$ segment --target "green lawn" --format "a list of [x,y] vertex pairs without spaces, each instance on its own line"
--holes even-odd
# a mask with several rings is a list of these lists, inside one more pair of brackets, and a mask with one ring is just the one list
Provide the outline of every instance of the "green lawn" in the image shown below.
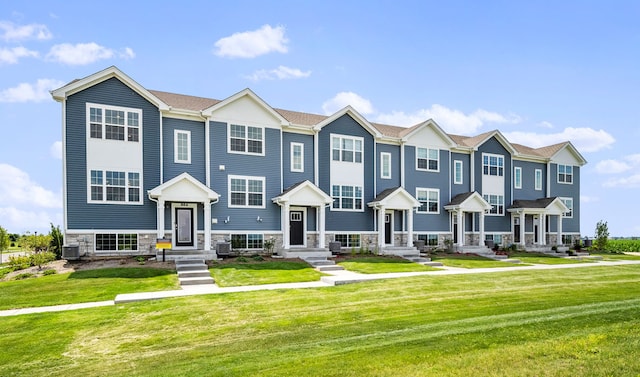
[[342,266],[347,270],[367,274],[369,274],[403,272],[433,271],[437,269],[430,266],[426,266],[400,258],[377,256],[370,256],[368,257],[355,257],[336,263]]
[[499,261],[474,255],[458,254],[439,254],[430,256],[433,262],[441,262],[444,266],[464,268],[484,268],[507,267],[516,267],[525,265],[527,264],[516,264]]
[[538,264],[568,264],[585,263],[589,263],[593,261],[587,260],[570,259],[547,255],[542,253],[524,252],[520,252],[518,253],[511,253],[510,258],[520,259],[523,263]]
[[212,275],[217,285],[222,287],[254,285],[297,282],[318,281],[323,275],[304,262],[292,261],[251,261],[249,262],[238,262],[214,265],[210,269]]
[[618,260],[640,260],[640,255],[625,254],[621,254],[599,253],[591,253],[591,255],[596,256],[600,256],[605,260],[615,261]]
[[168,299],[74,311],[0,318],[0,376],[428,376],[637,376],[640,372],[640,316],[640,265],[465,275],[428,276],[361,283],[328,288],[247,292]]
[[175,289],[179,288],[176,272],[172,270],[145,268],[110,268],[108,269],[83,270],[70,273],[45,276],[36,278],[16,281],[0,282],[0,310],[27,307],[33,307],[107,300],[113,300],[117,294],[126,293]]

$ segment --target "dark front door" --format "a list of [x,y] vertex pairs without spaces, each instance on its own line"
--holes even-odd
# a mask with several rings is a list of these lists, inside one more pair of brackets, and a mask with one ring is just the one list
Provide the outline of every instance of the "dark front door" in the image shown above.
[[194,246],[193,232],[194,228],[193,221],[193,208],[175,208],[175,245],[178,247],[183,247]]
[[520,224],[516,224],[515,226],[514,224],[514,243],[520,243]]
[[386,212],[385,217],[385,225],[384,223],[385,229],[385,244],[389,245],[390,244],[392,243],[392,227],[391,218],[392,214]]
[[453,225],[453,243],[456,244],[458,243],[458,225],[459,224],[455,223]]
[[290,211],[290,246],[299,246],[304,245],[304,230],[303,211]]

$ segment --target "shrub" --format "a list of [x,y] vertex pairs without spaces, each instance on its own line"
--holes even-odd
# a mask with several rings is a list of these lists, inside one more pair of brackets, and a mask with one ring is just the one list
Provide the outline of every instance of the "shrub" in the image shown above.
[[63,240],[63,236],[59,226],[54,226],[51,222],[51,229],[49,234],[50,240],[49,248],[55,255],[57,259],[61,259],[62,253]]
[[607,247],[608,239],[609,235],[608,226],[607,222],[600,220],[596,226],[594,247],[599,251],[604,251]]
[[57,271],[53,269],[50,269],[43,271],[43,274],[44,276],[53,275],[57,273]]
[[13,271],[25,269],[31,266],[31,261],[29,256],[10,256],[9,261],[9,265]]
[[31,273],[22,273],[17,275],[12,279],[17,280],[22,280],[34,277],[35,275]]
[[143,256],[136,256],[135,259],[140,265],[144,265],[146,261],[146,258]]
[[36,266],[41,270],[43,265],[55,260],[56,259],[56,255],[52,252],[45,251],[41,251],[39,252],[35,252],[30,255],[30,263],[32,266]]
[[241,256],[237,258],[236,257],[236,262],[246,262],[250,261],[246,258],[247,257]]
[[257,255],[252,255],[251,258],[252,259],[255,261],[264,261],[264,258],[262,256],[255,254]]

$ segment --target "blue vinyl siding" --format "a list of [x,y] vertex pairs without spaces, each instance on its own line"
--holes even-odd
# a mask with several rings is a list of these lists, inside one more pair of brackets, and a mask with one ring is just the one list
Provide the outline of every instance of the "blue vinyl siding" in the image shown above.
[[[175,177],[184,172],[186,172],[201,182],[206,184],[205,151],[205,135],[204,124],[200,122],[170,118],[163,118],[163,147],[164,151],[163,155],[164,173],[163,178],[165,182]],[[191,163],[187,164],[179,163],[175,163],[174,154],[174,130],[190,131]]]
[[[563,232],[580,232],[580,167],[576,166],[573,166],[573,184],[566,184],[558,183],[557,178],[557,164],[552,163],[550,167],[551,182],[550,186],[551,190],[550,191],[551,197],[569,197],[573,198],[573,218],[563,218]],[[555,219],[553,219],[552,226],[555,226]]]
[[[212,218],[218,218],[218,223],[211,226],[213,231],[225,230],[234,231],[256,231],[280,229],[280,207],[270,200],[281,193],[281,180],[280,175],[282,160],[280,154],[280,130],[265,128],[264,156],[227,153],[227,123],[219,122],[210,122],[211,170],[211,188],[221,196],[219,202],[212,206]],[[229,208],[228,179],[229,175],[265,177],[265,208]],[[229,223],[222,221],[229,216]],[[263,222],[256,221],[259,215]],[[220,170],[220,165],[224,165],[224,170]]]
[[367,206],[368,202],[372,201],[375,196],[374,189],[374,165],[375,147],[373,136],[365,129],[348,115],[344,115],[322,128],[319,134],[319,187],[327,194],[331,194],[330,164],[331,158],[331,133],[363,137],[364,141],[363,145],[364,151],[363,157],[364,171],[363,204],[364,212],[333,211],[327,208],[326,217],[326,231],[372,231],[374,227],[374,217],[373,210]]
[[[546,197],[546,164],[513,160],[513,167],[520,167],[522,170],[522,189],[513,189],[513,200],[533,200]],[[542,172],[542,190],[535,190],[535,170],[539,168]]]
[[[470,166],[470,155],[466,154],[455,153],[451,153],[451,162],[450,166],[451,174],[451,198],[452,198],[459,194],[466,193],[471,191]],[[455,170],[454,161],[462,161],[463,169],[463,184],[453,184],[455,177]]]
[[485,232],[504,232],[511,231],[511,225],[510,221],[511,217],[507,211],[512,202],[511,192],[512,178],[513,172],[512,159],[510,154],[500,142],[494,136],[480,146],[474,154],[475,172],[475,190],[482,195],[483,191],[482,184],[483,166],[482,153],[488,153],[504,156],[504,201],[505,207],[504,216],[485,216]]
[[[314,144],[313,135],[303,135],[284,132],[282,135],[283,145],[282,159],[283,165],[283,189],[286,189],[296,183],[306,180],[314,183],[314,169],[313,162]],[[299,143],[303,144],[304,172],[291,172],[291,143]]]
[[[400,174],[401,170],[400,155],[400,146],[384,144],[377,144],[376,166],[376,170],[375,174],[376,178],[376,190],[378,194],[386,189],[398,187],[400,186]],[[381,179],[381,153],[389,153],[391,156],[391,179]]]
[[[147,199],[146,192],[160,184],[159,166],[160,162],[160,153],[159,110],[146,100],[116,78],[112,78],[70,96],[66,102],[66,138],[67,210],[67,228],[72,229],[120,229],[125,230],[156,229],[156,205]],[[142,128],[143,156],[143,186],[140,190],[144,205],[102,204],[87,204],[86,130],[86,102],[116,106],[143,109]]]

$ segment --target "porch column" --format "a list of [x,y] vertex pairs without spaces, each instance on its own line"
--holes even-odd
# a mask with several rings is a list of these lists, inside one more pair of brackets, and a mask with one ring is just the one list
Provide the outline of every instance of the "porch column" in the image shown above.
[[165,229],[164,228],[165,221],[164,217],[165,211],[164,213],[165,201],[161,199],[158,199],[157,204],[157,238],[164,238]]
[[204,242],[204,251],[211,251],[211,203],[209,200],[205,200],[203,204],[204,204]]
[[378,209],[378,243],[379,253],[381,253],[384,248],[385,244],[385,212],[386,210],[384,206],[380,206]]
[[539,244],[543,246],[546,245],[546,230],[545,232],[546,226],[546,216],[547,215],[543,214],[539,216]]
[[325,248],[325,207],[323,206],[319,206],[318,208],[317,206],[318,218],[318,247],[321,248]]
[[519,219],[520,227],[520,243],[523,248],[526,246],[525,233],[525,215],[524,211],[523,211],[519,213],[519,215],[520,221]]
[[407,226],[407,247],[413,247],[413,210],[411,209],[409,210],[405,210],[405,213],[407,218],[406,222]]
[[460,246],[464,246],[464,226],[465,226],[464,222],[464,218],[462,209],[458,209],[456,213],[457,218],[457,222],[458,230],[457,228],[458,236],[458,245]]
[[282,225],[281,223],[283,238],[283,249],[290,249],[290,237],[289,220],[290,204],[287,202],[285,202],[282,207]]
[[485,236],[485,223],[484,225],[485,220],[485,216],[484,211],[480,211],[479,214],[479,246],[484,246]]
[[562,245],[562,229],[563,225],[562,223],[563,219],[563,215],[561,213],[559,216],[558,214],[557,227],[557,240],[556,245]]

